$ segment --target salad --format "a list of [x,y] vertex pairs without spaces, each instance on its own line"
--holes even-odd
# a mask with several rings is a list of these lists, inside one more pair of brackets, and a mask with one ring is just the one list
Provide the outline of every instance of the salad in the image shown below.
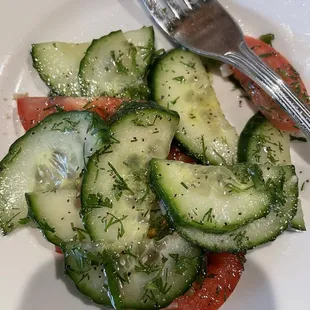
[[[31,52],[34,67],[51,92],[46,97],[23,97],[16,99],[19,116],[26,133],[13,144],[0,164],[0,229],[5,234],[34,222],[47,240],[55,245],[64,258],[64,271],[72,280],[80,292],[97,304],[118,309],[219,309],[235,288],[243,271],[246,251],[272,241],[289,228],[305,230],[302,207],[298,199],[298,180],[290,156],[290,141],[292,132],[299,130],[281,109],[254,84],[239,72],[232,69],[232,74],[259,110],[248,122],[240,136],[225,118],[213,87],[207,61],[188,51],[178,48],[168,51],[156,50],[154,32],[151,26],[127,32],[115,31],[89,43],[76,44],[59,42],[33,44]],[[284,57],[270,46],[272,34],[259,39],[247,37],[247,44],[284,78],[303,100],[309,101],[305,87],[298,74]]]

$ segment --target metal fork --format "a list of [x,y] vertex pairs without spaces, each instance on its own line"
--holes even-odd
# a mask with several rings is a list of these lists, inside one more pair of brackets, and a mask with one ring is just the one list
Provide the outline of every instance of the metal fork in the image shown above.
[[174,42],[200,55],[218,60],[224,63],[230,64],[252,79],[274,99],[290,116],[295,122],[303,133],[310,139],[310,108],[298,98],[290,88],[277,74],[264,64],[264,62],[249,49],[245,42],[243,34],[238,24],[229,14],[218,1],[214,0],[141,0],[147,8],[157,23],[168,35]]

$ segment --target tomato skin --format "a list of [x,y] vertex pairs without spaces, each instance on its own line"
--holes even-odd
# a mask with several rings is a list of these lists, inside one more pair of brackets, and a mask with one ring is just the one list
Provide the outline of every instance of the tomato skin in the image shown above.
[[202,284],[194,283],[191,288],[186,294],[175,299],[172,304],[164,309],[169,310],[175,309],[182,310],[218,310],[224,303],[234,290],[239,280],[244,269],[243,266],[245,259],[243,254],[219,253],[211,253],[206,254],[207,268],[207,274]]
[[59,111],[60,110],[70,111],[75,110],[89,110],[93,111],[97,113],[104,119],[106,119],[112,115],[119,107],[122,104],[123,100],[118,98],[106,97],[101,97],[97,98],[92,101],[86,98],[57,97],[52,98],[44,97],[23,97],[17,99],[17,108],[20,120],[25,130],[27,130],[31,128],[44,119],[46,116]]
[[[247,44],[253,51],[256,54],[286,82],[295,92],[298,97],[307,104],[309,104],[309,97],[305,86],[299,75],[285,57],[283,56],[272,47],[265,43],[257,39],[246,36],[245,38]],[[260,110],[269,121],[276,127],[281,130],[290,131],[296,131],[300,130],[296,126],[293,120],[291,120],[285,111],[268,95],[256,84],[238,70],[234,69],[233,77],[240,81],[242,86],[250,96],[251,100]]]

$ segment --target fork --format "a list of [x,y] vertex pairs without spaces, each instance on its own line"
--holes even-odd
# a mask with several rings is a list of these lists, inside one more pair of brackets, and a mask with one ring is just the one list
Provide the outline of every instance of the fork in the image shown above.
[[304,134],[310,139],[310,108],[298,98],[286,83],[257,56],[255,55],[245,42],[243,33],[237,23],[217,0],[141,0],[157,23],[174,42],[202,56],[214,59],[233,66],[253,80],[285,110]]

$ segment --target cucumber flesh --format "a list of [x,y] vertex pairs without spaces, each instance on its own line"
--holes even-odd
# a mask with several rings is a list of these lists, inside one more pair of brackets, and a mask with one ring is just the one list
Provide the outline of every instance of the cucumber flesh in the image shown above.
[[165,203],[168,213],[174,223],[196,227],[207,232],[216,233],[228,232],[264,216],[268,213],[273,201],[273,194],[268,187],[255,186],[255,182],[252,180],[253,174],[261,172],[258,166],[251,167],[242,164],[234,166],[233,170],[223,166],[204,166],[188,164],[182,162],[165,160],[157,160],[153,159],[151,162],[151,180],[153,187],[161,200]]
[[202,257],[200,249],[192,245],[175,233],[165,237],[159,241],[149,240],[145,240],[132,249],[127,248],[125,252],[113,258],[115,272],[113,276],[117,278],[119,283],[119,288],[116,295],[111,292],[114,299],[119,299],[124,309],[151,309],[162,308],[168,305],[177,297],[185,293],[192,283],[196,278],[201,266]]
[[25,194],[38,191],[48,191],[60,189],[69,189],[76,188],[76,181],[84,169],[89,157],[98,149],[102,147],[110,141],[110,131],[101,118],[92,112],[84,111],[74,111],[70,112],[63,112],[50,115],[37,125],[28,131],[11,146],[8,153],[0,164],[0,229],[5,235],[16,227],[20,226],[21,220],[27,216],[28,211]]
[[268,121],[265,118],[259,111],[247,123],[240,136],[238,148],[238,161],[243,162],[263,164],[284,165],[291,165],[290,146],[290,137],[288,133],[277,129]]
[[148,234],[150,213],[154,209],[159,209],[154,195],[149,188],[148,180],[149,168],[149,161],[153,158],[167,158],[171,143],[178,124],[179,118],[176,113],[162,108],[154,103],[128,103],[122,106],[112,120],[111,131],[115,142],[108,147],[96,153],[90,160],[83,181],[81,194],[84,223],[93,241],[105,242],[107,250],[120,252],[129,244],[143,239]]
[[189,154],[197,159],[204,164],[209,164],[218,165],[222,164],[231,165],[237,161],[237,151],[238,137],[236,131],[228,122],[224,116],[211,84],[210,78],[202,62],[198,56],[188,51],[180,49],[174,49],[161,58],[154,66],[150,74],[151,93],[156,102],[179,113],[180,117],[180,121],[176,137],[177,141],[185,150]]
[[88,234],[85,230],[79,213],[80,209],[80,202],[77,196],[78,192],[74,189],[63,189],[63,190],[43,192],[35,192],[26,194],[29,210],[28,215],[36,224],[48,241],[58,246],[61,246],[66,243],[87,240],[89,239]]
[[300,199],[299,201],[298,199],[297,212],[295,216],[291,221],[291,223],[290,223],[292,228],[301,231],[307,231],[306,226],[304,218],[304,215],[301,203]]
[[101,38],[93,41],[91,45],[88,49],[85,56],[81,62],[79,74],[81,81],[82,95],[88,97],[111,96],[118,96],[124,98],[135,98],[140,99],[148,96],[148,90],[141,77],[146,71],[148,66],[146,63],[141,73],[136,67],[141,62],[139,50],[126,39],[132,37],[132,43],[139,39],[135,33],[124,35],[121,31],[117,31]]
[[133,45],[136,49],[136,54],[135,58],[136,66],[136,74],[141,77],[144,77],[152,61],[153,56],[155,51],[155,39],[154,30],[152,26],[150,27],[144,27],[140,29],[126,32],[125,31],[124,35],[128,42]]
[[[265,180],[270,179],[276,180],[276,184],[283,185],[283,190],[278,192],[282,192],[286,200],[285,204],[281,206],[280,204],[274,206],[268,215],[234,231],[223,234],[213,234],[204,232],[196,228],[178,225],[176,229],[183,237],[205,249],[216,252],[224,252],[222,251],[236,252],[248,250],[260,245],[274,240],[285,230],[286,230],[291,220],[295,216],[298,199],[298,182],[294,167],[292,166],[283,166],[279,167],[268,167],[263,170]],[[285,181],[277,180],[279,177],[279,169],[284,171]]]
[[78,75],[81,60],[82,60],[90,44],[91,43],[86,43],[76,44],[60,42],[50,42],[44,43],[33,44],[31,54],[34,68],[37,70],[41,78],[50,89],[53,95],[73,97],[81,96],[80,83]]
[[108,280],[104,273],[104,260],[101,261],[101,253],[98,253],[98,249],[94,244],[87,242],[75,243],[68,244],[63,249],[65,260],[65,270],[67,274],[75,284],[78,290],[86,297],[96,303],[111,307],[110,299],[108,293]]
[[[261,164],[284,165],[291,165],[290,144],[290,137],[289,133],[277,129],[263,116],[261,112],[257,112],[247,123],[240,136],[238,148],[238,162],[244,162]],[[291,227],[295,229],[303,231],[306,229],[301,202],[299,200],[296,217],[292,218]]]

